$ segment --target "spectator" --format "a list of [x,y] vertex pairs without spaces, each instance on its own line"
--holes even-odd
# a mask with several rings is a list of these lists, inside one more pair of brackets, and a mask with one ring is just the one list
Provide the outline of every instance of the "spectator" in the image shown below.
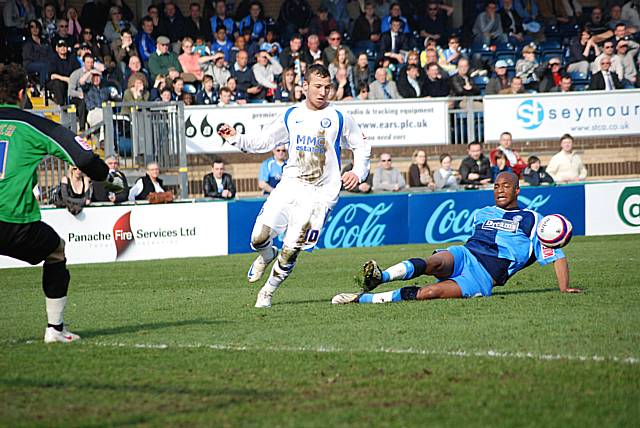
[[356,51],[364,51],[369,50],[376,53],[378,50],[377,46],[381,36],[381,20],[375,13],[375,6],[371,0],[367,0],[365,3],[364,10],[354,22],[351,38]]
[[119,38],[123,30],[129,30],[132,35],[136,35],[137,31],[133,25],[129,22],[123,19],[121,8],[114,6],[109,9],[109,13],[110,19],[106,24],[104,28],[103,34],[109,43],[111,43]]
[[568,5],[568,1],[560,0],[537,0],[539,7],[541,16],[544,22],[547,26],[567,24],[571,21],[571,19],[564,5]]
[[353,87],[350,81],[350,76],[349,69],[343,64],[338,66],[335,76],[333,79],[333,86],[335,90],[335,96],[334,100],[341,101],[352,100],[354,95]]
[[273,57],[277,59],[282,51],[282,48],[280,44],[276,39],[276,32],[272,29],[268,29],[264,41],[260,45],[260,49],[268,52]]
[[399,18],[395,17],[391,19],[390,30],[382,33],[380,43],[378,55],[378,60],[385,58],[394,63],[403,64],[405,61],[405,54],[410,48],[410,42],[409,37],[401,32],[401,28],[403,23]]
[[623,88],[623,87],[616,73],[610,71],[611,63],[612,61],[610,56],[603,56],[600,60],[600,66],[601,70],[594,74],[592,76],[589,86],[589,90],[604,90],[609,91]]
[[600,49],[591,36],[590,32],[587,30],[582,30],[578,39],[574,39],[569,46],[569,56],[567,70],[569,73],[576,72],[582,73],[586,76],[589,71],[589,64],[594,61],[596,57],[600,55]]
[[68,24],[68,31],[69,35],[73,37],[77,43],[81,43],[82,30],[82,26],[79,21],[77,10],[73,7],[69,7],[66,11],[65,15],[62,17],[66,17]]
[[229,62],[231,57],[230,54],[233,47],[233,43],[227,38],[226,27],[224,26],[219,26],[216,31],[214,39],[211,44],[211,52],[214,53],[220,52],[224,54],[225,61]]
[[165,191],[163,187],[163,180],[159,178],[160,172],[159,165],[155,161],[147,164],[145,176],[139,178],[131,188],[129,192],[128,201],[145,200],[153,193],[164,193]]
[[237,38],[239,34],[238,29],[235,22],[232,17],[227,16],[227,13],[225,0],[215,0],[215,14],[210,18],[210,22],[211,34],[215,33],[217,29],[221,26],[225,26],[226,30],[226,34],[232,35]]
[[425,79],[425,70],[420,66],[419,51],[408,51],[406,58],[406,63],[400,67],[397,77],[397,86],[400,93],[404,96],[399,88],[408,84],[407,80],[407,76],[408,66],[412,64],[416,65],[417,73],[418,73],[416,79],[419,86],[422,87]]
[[292,102],[294,99],[295,73],[293,68],[286,68],[283,73],[283,78],[278,87],[275,93],[274,101],[279,102]]
[[[480,95],[480,91],[469,76],[469,61],[465,58],[461,58],[458,63],[457,74],[454,75],[448,80],[451,88],[451,94],[454,96],[461,97],[476,96]],[[460,108],[466,108],[466,99],[460,102]]]
[[110,56],[109,46],[100,42],[100,41],[94,39],[94,34],[92,28],[85,26],[82,31],[82,35],[80,43],[80,46],[84,45],[88,46],[90,52],[94,57],[94,58],[103,63],[105,58]]
[[113,53],[113,57],[117,64],[119,70],[124,72],[131,56],[139,56],[131,32],[127,29],[123,29],[119,38],[112,42],[111,47]]
[[346,50],[349,64],[355,64],[355,57],[350,48],[347,46],[341,44],[342,38],[339,32],[334,30],[335,31],[330,32],[329,37],[327,38],[329,45],[323,50],[322,59],[325,65],[327,65],[333,62],[339,48],[343,48]]
[[152,79],[161,74],[167,76],[171,79],[178,77],[182,69],[177,55],[169,50],[170,39],[164,36],[159,36],[156,41],[156,50],[150,57],[148,63],[148,70]]
[[369,66],[368,58],[366,53],[362,53],[358,55],[356,63],[352,70],[352,80],[355,88],[360,88],[362,83],[368,84],[372,79],[372,74],[371,70]]
[[513,0],[502,0],[502,7],[500,11],[501,24],[504,31],[508,36],[508,41],[517,44],[522,44],[525,40],[523,22],[522,18],[513,6]]
[[594,61],[590,64],[592,75],[600,71],[600,62],[602,58],[606,56],[610,57],[611,61],[610,70],[618,75],[622,73],[622,66],[618,63],[618,59],[615,55],[615,48],[613,40],[608,40],[603,43],[602,49],[602,53],[596,57]]
[[281,65],[265,51],[260,51],[257,56],[257,63],[252,68],[253,75],[255,80],[259,85],[263,94],[262,99],[272,96],[275,92],[277,85],[275,78],[281,74],[283,70]]
[[437,63],[433,62],[427,65],[426,79],[423,84],[422,95],[425,97],[445,97],[449,95],[449,85],[446,80],[442,78]]
[[633,60],[634,56],[629,50],[630,44],[628,40],[620,40],[616,47],[616,56],[618,64],[620,64],[622,69],[618,76],[621,83],[625,89],[631,89],[635,87],[637,82],[637,70]]
[[440,168],[434,172],[433,176],[436,190],[447,189],[457,189],[460,181],[460,176],[458,172],[452,169],[452,157],[447,153],[440,155]]
[[339,25],[333,15],[329,13],[329,10],[326,6],[322,5],[318,8],[318,13],[311,18],[309,30],[312,33],[317,35],[321,44],[326,44],[328,35],[333,31],[339,31]]
[[42,36],[45,37],[48,42],[51,42],[57,31],[57,25],[56,10],[54,5],[48,2],[43,9],[43,13],[42,17],[39,21],[42,27]]
[[418,21],[418,25],[420,37],[436,40],[439,45],[443,46],[445,41],[449,36],[450,30],[448,22],[448,18],[453,12],[453,8],[450,8],[446,11],[440,7],[439,3],[435,0],[430,0],[426,8],[426,13],[423,14]]
[[349,62],[346,49],[341,47],[337,51],[336,55],[334,59],[328,66],[329,73],[331,78],[334,79],[339,66],[344,66],[347,70],[348,75],[352,77],[352,69]]
[[539,92],[550,92],[554,88],[559,87],[561,82],[562,76],[564,75],[564,71],[562,69],[561,60],[558,56],[550,58],[543,74],[538,88]]
[[401,20],[403,24],[401,30],[403,33],[408,34],[411,32],[410,26],[407,19],[403,16],[400,4],[395,2],[390,5],[388,10],[389,14],[383,17],[381,21],[381,32],[384,33],[390,31],[391,27],[391,22],[393,18],[397,18]]
[[83,208],[91,203],[91,188],[90,179],[82,173],[78,167],[74,166],[70,166],[67,172],[67,175],[61,178],[60,190],[61,204],[56,206],[65,207],[74,215],[79,214]]
[[516,76],[521,77],[524,85],[528,89],[538,90],[539,78],[538,74],[539,70],[539,64],[535,56],[535,47],[531,45],[527,45],[522,50],[523,57],[517,61],[515,66]]
[[254,0],[250,5],[249,10],[249,14],[240,21],[239,26],[240,33],[244,34],[244,30],[248,30],[250,35],[250,40],[256,42],[266,36],[266,24],[262,16],[262,7],[260,3]]
[[303,55],[304,60],[307,64],[311,64],[316,60],[323,58],[323,52],[320,48],[320,43],[319,39],[317,35],[311,34],[307,39],[307,47],[306,51]]
[[420,63],[422,67],[426,69],[427,65],[432,63],[436,63],[438,67],[438,73],[439,77],[448,83],[449,76],[455,74],[457,71],[457,67],[454,67],[452,72],[450,73],[438,63],[438,55],[436,49],[431,47],[426,49],[421,52],[420,57]]
[[406,187],[406,183],[404,178],[398,169],[392,166],[392,159],[390,153],[382,153],[380,156],[380,163],[374,174],[373,181],[373,191],[390,191],[394,192],[404,190]]
[[270,194],[280,181],[282,177],[283,170],[286,164],[287,154],[287,149],[283,144],[273,149],[273,155],[271,158],[264,160],[261,164],[258,179],[258,186],[265,196]]
[[110,156],[105,159],[106,164],[109,168],[109,173],[120,178],[123,183],[123,190],[117,193],[109,192],[104,188],[104,182],[92,182],[92,202],[111,202],[115,204],[125,202],[128,200],[129,189],[127,180],[125,174],[118,169],[119,163],[118,159],[114,156]]
[[369,94],[370,90],[368,84],[364,82],[360,82],[357,89],[357,94],[356,98],[361,101],[364,101],[369,99]]
[[302,59],[302,35],[296,32],[291,38],[289,42],[289,46],[287,48],[283,49],[279,56],[279,61],[282,67],[285,69],[293,67],[300,67],[300,62]]
[[160,11],[157,5],[151,4],[147,9],[148,16],[152,19],[154,29],[151,36],[154,40],[161,36],[166,35],[168,30],[163,19],[161,19]]
[[56,46],[59,40],[64,40],[68,47],[73,47],[76,45],[76,41],[73,37],[68,34],[68,23],[66,19],[57,19],[57,30],[55,34],[52,39],[52,46]]
[[187,30],[186,21],[180,12],[178,12],[176,5],[169,0],[164,4],[164,16],[162,21],[164,26],[164,33],[169,39],[172,44],[182,39],[186,34]]
[[497,4],[494,0],[489,0],[486,4],[484,12],[479,14],[476,19],[473,27],[474,43],[481,45],[488,45],[498,43],[505,43],[509,40],[503,30],[499,13],[497,13]]
[[468,155],[462,161],[460,165],[460,184],[464,184],[466,188],[475,188],[487,184],[492,182],[490,163],[488,158],[483,154],[482,143],[475,141],[468,144]]
[[149,87],[149,79],[148,72],[142,68],[142,64],[140,58],[136,56],[130,56],[127,67],[124,74],[124,82],[126,82],[126,88],[130,88],[133,84],[133,78],[139,78],[143,81],[145,89]]
[[52,92],[54,102],[59,105],[67,105],[67,95],[70,76],[74,70],[78,69],[79,65],[75,58],[70,57],[67,43],[63,39],[56,43],[55,48],[56,54],[52,57],[49,69],[51,74],[50,79],[46,86]]
[[578,154],[573,151],[573,137],[569,134],[564,134],[560,139],[561,151],[554,155],[549,162],[546,172],[551,175],[555,182],[570,182],[583,181],[587,176],[587,170]]
[[231,175],[225,172],[225,164],[223,160],[217,158],[212,165],[212,172],[205,175],[203,181],[203,188],[204,196],[216,199],[232,199],[235,197],[236,191],[235,185]]
[[500,93],[502,90],[510,88],[511,84],[508,77],[507,72],[507,65],[506,61],[502,60],[498,60],[495,64],[495,75],[490,78],[485,88],[485,95],[494,95]]
[[539,12],[538,5],[536,0],[515,0],[513,5],[515,10],[525,23],[537,22],[536,21],[539,17]]
[[[348,191],[352,193],[370,193],[372,189],[372,178],[373,180],[372,174],[368,174],[366,180],[360,183],[353,189]],[[353,169],[353,164],[350,160],[343,168],[341,172],[343,174]],[[343,190],[345,190],[343,186]]]
[[99,73],[101,72],[94,68],[94,59],[90,54],[86,54],[83,58],[83,66],[73,71],[69,78],[69,83],[67,92],[70,102],[76,106],[79,128],[82,132],[85,128],[87,117],[87,108],[85,100],[85,95],[83,87],[91,84],[91,76],[95,73]]
[[149,100],[150,96],[149,92],[145,88],[145,80],[141,77],[137,75],[132,75],[130,80],[131,84],[125,91],[123,97],[123,102],[145,102]]
[[[311,6],[307,0],[285,0],[280,9],[277,22],[284,42],[289,41],[293,34],[308,34],[311,21],[313,15],[313,11]],[[283,67],[288,68],[284,64]]]
[[30,20],[29,25],[30,35],[23,44],[22,51],[23,65],[28,73],[38,73],[40,91],[44,91],[47,82],[49,78],[49,69],[50,65],[49,60],[52,55],[51,48],[46,39],[41,37],[41,24],[36,20]]
[[508,165],[505,154],[499,151],[495,155],[495,165],[491,165],[491,173],[492,175],[491,182],[495,182],[495,180],[500,173],[505,172],[512,172],[512,168]]
[[[178,58],[179,61],[185,75],[191,75],[186,79],[192,82],[195,80],[200,81],[204,78],[204,73],[203,68],[204,64],[216,58],[215,56],[202,56],[197,52],[194,51],[193,46],[193,40],[189,37],[184,37],[181,43],[182,53]],[[193,79],[189,78],[193,75]]]
[[212,67],[211,72],[214,82],[214,87],[217,89],[225,85],[231,74],[225,63],[224,56],[220,51],[213,56],[213,69]]
[[202,87],[196,94],[195,101],[196,105],[213,105],[218,103],[218,97],[214,89],[214,84],[212,76],[208,75],[204,75]]
[[455,36],[451,36],[448,41],[448,47],[442,51],[438,56],[438,62],[442,69],[446,70],[449,75],[455,74],[457,68],[458,60],[464,57],[460,44],[459,38]]
[[387,80],[387,73],[386,68],[380,67],[375,71],[375,80],[370,85],[369,99],[377,100],[390,99],[400,99],[401,97],[397,89],[395,82]]
[[31,1],[27,0],[9,0],[4,3],[3,14],[5,40],[7,44],[7,56],[10,61],[20,63],[21,61],[19,57],[22,51],[23,37],[25,31],[28,27],[30,21],[37,19],[35,8]]
[[427,187],[433,191],[435,188],[435,183],[431,174],[431,172],[427,162],[427,157],[424,150],[415,150],[412,155],[412,163],[408,170],[409,180],[409,187]]
[[[227,79],[226,86],[230,92],[230,102],[237,104],[247,104],[247,94],[237,89],[237,80],[232,76]],[[294,95],[295,93],[295,87],[294,89]]]
[[526,93],[525,92],[521,78],[517,76],[514,77],[513,77],[508,88],[502,89],[498,93],[504,95],[510,95]]
[[306,98],[303,87],[297,84],[294,88],[294,102],[301,102],[305,100]]
[[200,4],[196,2],[192,2],[189,6],[189,17],[185,19],[185,35],[194,40],[200,37],[209,42],[213,39],[212,30],[210,22],[202,16]]
[[510,132],[503,132],[500,136],[499,146],[490,151],[489,159],[492,166],[496,164],[495,158],[498,153],[502,153],[505,154],[507,166],[511,167],[513,172],[520,177],[522,171],[526,166],[525,162],[519,154],[519,153],[511,149],[512,143],[512,136]]
[[150,57],[156,51],[156,44],[153,35],[154,26],[153,25],[153,19],[146,15],[141,22],[141,30],[135,37],[136,48],[140,56],[140,59],[145,63],[147,63]]
[[178,100],[182,100],[182,97],[184,93],[184,80],[180,77],[178,77],[171,82],[172,94],[172,100],[176,101]]
[[[86,105],[87,115],[87,124],[92,127],[97,125],[103,121],[103,103],[109,100],[110,94],[109,89],[102,86],[102,76],[100,72],[94,69],[93,69],[89,78],[89,85],[83,89],[84,99]],[[104,141],[104,137],[102,128],[101,126],[99,140],[100,142]]]
[[171,88],[167,85],[167,81],[166,76],[162,75],[158,75],[154,81],[153,87],[150,90],[150,95],[149,97],[151,101],[157,101],[161,99],[161,95],[164,90],[168,89],[170,94],[169,99],[170,101],[172,95]]
[[246,50],[239,50],[236,56],[236,60],[230,70],[231,75],[236,79],[238,91],[244,93],[250,99],[255,98],[259,98],[262,92],[262,89],[254,78],[252,70],[248,65],[248,54]]
[[398,81],[398,91],[400,95],[404,98],[419,98],[423,96],[422,89],[419,79],[419,69],[417,65],[413,64],[409,64],[406,68],[406,78]]
[[219,93],[219,98],[217,106],[220,107],[224,107],[232,105],[236,104],[235,103],[232,99],[232,93],[230,89],[227,86],[220,88]]
[[561,77],[561,81],[559,86],[554,87],[549,91],[552,93],[561,93],[570,92],[574,90],[572,84],[572,79],[570,75],[564,75]]
[[[603,10],[599,7],[594,7],[591,12],[590,19],[586,22],[584,27],[595,37],[594,41],[598,43],[603,40],[603,34],[607,33],[609,31],[607,23],[604,19]],[[608,38],[605,34],[604,38]]]
[[536,156],[530,156],[527,162],[528,166],[524,169],[523,173],[523,177],[526,183],[533,186],[546,185],[554,184],[554,179],[546,172],[544,167],[542,167],[540,159]]

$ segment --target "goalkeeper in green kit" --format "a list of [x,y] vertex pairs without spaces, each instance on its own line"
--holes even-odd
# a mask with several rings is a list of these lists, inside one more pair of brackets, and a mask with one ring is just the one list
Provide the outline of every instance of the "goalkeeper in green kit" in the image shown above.
[[116,192],[119,186],[109,174],[107,165],[94,153],[84,140],[62,126],[42,117],[21,110],[18,105],[26,94],[26,72],[20,65],[11,64],[0,69],[0,254],[24,261],[34,265],[44,261],[42,283],[45,296],[48,322],[44,337],[44,342],[71,342],[80,338],[65,328],[63,314],[67,299],[67,292],[70,276],[66,266],[64,242],[50,226],[42,222],[38,204],[33,192],[37,182],[36,170],[44,156],[53,155],[79,168],[94,181],[105,181],[105,186]]

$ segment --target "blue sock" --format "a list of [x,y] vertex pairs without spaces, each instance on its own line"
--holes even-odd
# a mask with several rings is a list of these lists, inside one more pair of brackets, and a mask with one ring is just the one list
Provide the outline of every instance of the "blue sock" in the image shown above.
[[405,287],[391,291],[379,293],[366,293],[361,295],[358,300],[358,303],[388,303],[397,302],[405,300],[415,300],[418,291],[420,287],[411,286],[409,287]]

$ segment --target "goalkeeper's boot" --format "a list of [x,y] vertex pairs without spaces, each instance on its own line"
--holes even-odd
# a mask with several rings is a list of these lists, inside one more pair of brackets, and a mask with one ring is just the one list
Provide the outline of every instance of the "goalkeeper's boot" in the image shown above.
[[58,342],[67,343],[80,340],[80,336],[69,331],[64,327],[62,331],[58,331],[53,327],[47,327],[45,331],[44,340],[45,343],[54,343]]
[[263,290],[261,290],[258,295],[255,305],[256,308],[270,308],[271,306],[271,302],[273,294],[267,291]]
[[256,282],[260,280],[269,264],[278,256],[278,250],[275,246],[271,246],[271,256],[267,259],[263,258],[262,254],[259,254],[252,264],[247,274],[247,278],[250,283]]
[[382,271],[375,260],[369,260],[363,265],[362,270],[362,281],[361,286],[364,292],[369,292],[373,290],[382,283]]
[[332,298],[331,303],[334,304],[342,304],[357,303],[359,298],[362,294],[363,293],[340,293],[342,294],[338,294]]

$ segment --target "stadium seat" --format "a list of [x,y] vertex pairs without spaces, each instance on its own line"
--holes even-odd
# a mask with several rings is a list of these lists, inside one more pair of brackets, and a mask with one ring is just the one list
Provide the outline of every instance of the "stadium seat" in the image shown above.
[[196,86],[190,83],[185,83],[183,88],[185,93],[194,94],[197,92]]
[[478,87],[483,94],[489,80],[489,77],[485,75],[483,76],[477,75],[479,76],[474,76],[472,80],[473,80],[474,85]]
[[497,45],[496,43],[496,48],[495,52],[497,56],[504,54],[509,54],[514,55],[516,52],[516,47],[510,43],[498,43]]

